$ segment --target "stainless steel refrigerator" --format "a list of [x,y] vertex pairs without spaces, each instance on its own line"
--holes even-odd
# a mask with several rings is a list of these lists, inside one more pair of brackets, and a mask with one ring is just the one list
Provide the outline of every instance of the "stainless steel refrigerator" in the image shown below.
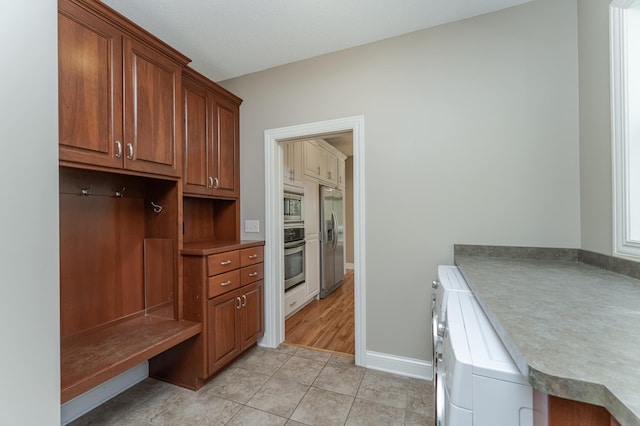
[[343,225],[344,209],[343,193],[339,190],[321,185],[320,188],[320,244],[321,278],[320,298],[324,298],[342,284],[344,276],[344,223]]

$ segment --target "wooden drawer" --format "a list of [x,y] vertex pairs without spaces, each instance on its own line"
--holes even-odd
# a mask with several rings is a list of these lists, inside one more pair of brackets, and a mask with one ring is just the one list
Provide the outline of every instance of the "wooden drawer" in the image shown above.
[[263,262],[263,247],[254,247],[251,248],[240,250],[240,262],[242,267],[251,265]]
[[301,284],[286,292],[285,293],[285,317],[289,316],[292,313],[299,309],[304,303],[306,296],[306,288],[304,284]]
[[263,263],[258,264],[245,267],[240,270],[240,278],[241,286],[263,279]]
[[238,250],[208,256],[207,260],[208,264],[208,275],[211,276],[230,271],[234,269],[238,269],[241,265],[240,264],[240,253]]
[[208,279],[208,297],[211,298],[222,294],[226,292],[240,287],[240,274],[238,270],[230,272],[213,276]]

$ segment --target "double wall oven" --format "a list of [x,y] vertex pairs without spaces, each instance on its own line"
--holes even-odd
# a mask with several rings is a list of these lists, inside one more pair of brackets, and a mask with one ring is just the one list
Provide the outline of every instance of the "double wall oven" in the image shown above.
[[305,281],[305,244],[304,225],[302,213],[303,196],[299,194],[285,193],[284,198],[284,289],[286,291]]

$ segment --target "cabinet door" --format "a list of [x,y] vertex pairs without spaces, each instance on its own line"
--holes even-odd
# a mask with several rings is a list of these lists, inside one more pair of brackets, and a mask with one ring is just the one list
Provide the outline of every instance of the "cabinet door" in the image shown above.
[[291,184],[293,180],[293,173],[294,171],[292,161],[292,149],[293,143],[289,142],[284,142],[286,143],[282,143],[283,157],[283,184]]
[[304,144],[304,156],[305,174],[319,179],[321,170],[320,164],[319,153],[320,149],[311,141],[305,141]]
[[303,187],[304,183],[304,174],[303,165],[304,161],[303,142],[296,142],[291,144],[290,151],[290,162],[293,173],[293,180],[291,183],[295,186],[299,187]]
[[209,374],[213,373],[233,359],[241,351],[240,324],[241,294],[239,289],[238,290],[219,296],[208,301],[208,328],[209,332],[208,359]]
[[324,177],[327,181],[334,185],[337,184],[338,178],[338,161],[337,157],[333,154],[329,152],[325,151],[326,153],[326,173]]
[[125,167],[131,170],[173,176],[180,176],[181,165],[179,161],[181,131],[182,109],[181,102],[181,67],[170,59],[141,43],[124,38],[124,83],[125,89],[124,148]]
[[184,112],[185,116],[184,143],[184,166],[183,177],[184,193],[209,195],[213,186],[213,177],[210,171],[213,165],[213,155],[211,124],[210,118],[211,112],[209,95],[207,89],[192,80],[185,78],[183,82]]
[[241,333],[243,349],[255,343],[264,333],[264,311],[263,307],[264,301],[264,287],[263,280],[243,287],[242,304]]
[[112,26],[65,0],[60,0],[59,5],[58,34],[59,83],[59,160],[111,167],[122,167],[122,81],[121,77],[122,61],[122,34]]
[[319,239],[306,240],[305,247],[305,275],[306,297],[307,300],[314,297],[319,293],[320,283],[320,243]]
[[215,180],[213,191],[214,195],[238,198],[239,194],[239,107],[219,97],[213,97],[213,123],[214,131],[213,138],[214,154],[213,152],[214,170],[213,176]]
[[345,160],[338,158],[337,163],[338,161],[338,175],[337,184],[339,188],[344,189],[345,187]]

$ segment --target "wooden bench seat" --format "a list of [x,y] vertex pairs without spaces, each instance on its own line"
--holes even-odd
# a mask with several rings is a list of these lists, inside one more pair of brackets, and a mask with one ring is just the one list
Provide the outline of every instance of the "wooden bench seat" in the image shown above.
[[189,321],[180,321],[149,315],[143,315],[109,326],[100,328],[90,332],[68,337],[61,340],[61,403],[66,402],[100,384],[200,333],[202,329],[201,323]]

